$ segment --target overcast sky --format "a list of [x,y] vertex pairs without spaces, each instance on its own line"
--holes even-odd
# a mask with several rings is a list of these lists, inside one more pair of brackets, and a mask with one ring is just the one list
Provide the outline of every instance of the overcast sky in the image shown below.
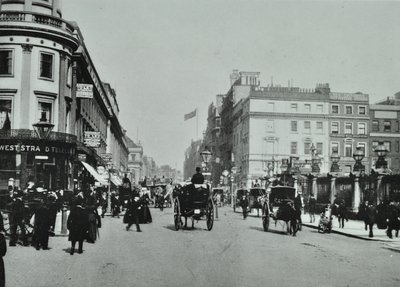
[[183,122],[183,115],[199,108],[199,138],[206,125],[207,108],[215,99],[216,94],[226,93],[229,88],[229,75],[233,69],[261,72],[261,86],[269,85],[272,76],[274,84],[287,85],[290,79],[294,86],[313,89],[317,83],[329,83],[333,92],[363,92],[369,94],[372,103],[400,91],[399,75],[400,31],[400,2],[346,2],[310,1],[202,0],[63,0],[63,18],[77,22],[84,36],[86,45],[102,80],[108,82],[116,89],[120,110],[120,121],[133,141],[139,139],[144,148],[144,153],[154,158],[158,165],[167,164],[182,170],[185,150],[196,135],[196,118]]

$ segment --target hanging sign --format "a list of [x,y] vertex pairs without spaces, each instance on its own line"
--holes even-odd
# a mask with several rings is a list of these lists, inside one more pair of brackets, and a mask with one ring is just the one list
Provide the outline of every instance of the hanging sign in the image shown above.
[[85,131],[84,134],[84,142],[85,146],[90,147],[100,147],[100,132]]
[[79,82],[76,86],[76,97],[79,98],[83,98],[92,99],[93,97],[93,85],[91,84],[79,84]]

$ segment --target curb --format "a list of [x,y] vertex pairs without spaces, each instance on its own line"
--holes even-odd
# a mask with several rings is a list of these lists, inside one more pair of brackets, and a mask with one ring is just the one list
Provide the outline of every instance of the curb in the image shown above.
[[[365,237],[361,236],[347,233],[339,231],[332,229],[331,232],[332,233],[343,235],[349,237],[363,240],[368,241],[388,242],[392,242],[391,241],[382,239],[380,239]],[[318,229],[318,227],[314,225],[311,225],[306,223],[302,223],[302,226],[304,226],[315,229]]]

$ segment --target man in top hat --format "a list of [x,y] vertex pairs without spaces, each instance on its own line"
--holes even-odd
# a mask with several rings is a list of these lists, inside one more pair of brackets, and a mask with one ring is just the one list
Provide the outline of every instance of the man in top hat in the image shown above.
[[204,182],[204,177],[201,172],[201,168],[200,167],[196,167],[196,172],[192,177],[191,182],[194,184],[203,184]]

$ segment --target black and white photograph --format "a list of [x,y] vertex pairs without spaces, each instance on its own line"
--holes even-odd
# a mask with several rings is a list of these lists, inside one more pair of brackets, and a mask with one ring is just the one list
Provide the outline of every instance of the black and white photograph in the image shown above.
[[0,0],[0,287],[257,287],[399,287],[400,280],[400,1],[276,0]]

